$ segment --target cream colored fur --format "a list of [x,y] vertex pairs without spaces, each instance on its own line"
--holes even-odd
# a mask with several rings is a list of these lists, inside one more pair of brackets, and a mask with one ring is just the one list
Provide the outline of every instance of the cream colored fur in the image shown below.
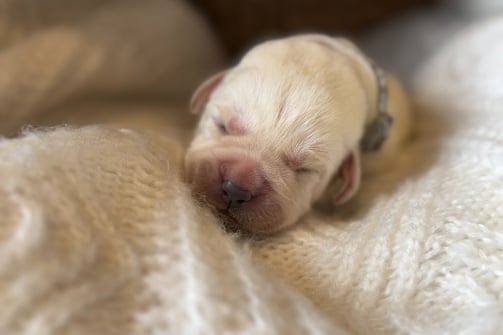
[[[273,232],[292,225],[322,196],[335,199],[340,191],[328,185],[334,179],[338,179],[338,173],[347,155],[353,155],[355,163],[352,180],[344,182],[353,184],[341,202],[345,202],[358,191],[360,176],[360,142],[366,125],[372,122],[377,114],[378,85],[375,73],[366,57],[347,40],[312,34],[298,36],[266,42],[255,47],[244,56],[237,66],[227,71],[219,83],[209,90],[206,83],[195,95],[193,105],[204,112],[186,158],[186,169],[196,194],[206,194],[208,201],[218,206],[222,200],[212,195],[214,183],[221,184],[216,166],[212,169],[203,166],[224,164],[233,157],[250,157],[258,163],[256,169],[262,171],[269,186],[268,191],[239,208],[228,210],[228,215],[236,218],[238,227],[256,233]],[[389,81],[388,110],[395,119],[390,136],[381,151],[366,158],[368,171],[390,164],[403,143],[410,127],[410,112],[406,95],[394,79]],[[233,122],[241,124],[241,130],[222,135],[220,128]],[[307,169],[309,173],[295,173],[298,168]]]
[[[454,41],[444,40],[429,51],[435,57],[421,60],[422,67],[411,69],[412,94],[419,106],[412,140],[384,172],[365,175],[359,195],[334,214],[311,210],[298,225],[264,240],[242,240],[221,231],[220,220],[195,202],[180,175],[184,151],[173,141],[183,132],[120,129],[116,127],[54,128],[43,132],[26,130],[24,136],[0,140],[0,335],[177,334],[422,334],[502,335],[503,199],[502,103],[501,74],[503,17],[462,32]],[[4,134],[16,132],[20,125],[44,120],[45,125],[66,121],[89,123],[94,120],[134,122],[138,128],[165,125],[162,110],[176,112],[170,97],[162,101],[164,83],[176,83],[187,95],[206,74],[197,70],[188,86],[170,78],[169,71],[158,71],[159,77],[146,76],[148,67],[136,67],[160,59],[154,69],[180,68],[197,61],[218,62],[202,42],[193,44],[202,48],[191,61],[171,44],[182,31],[190,31],[191,41],[207,37],[200,20],[189,9],[186,30],[168,24],[169,13],[186,13],[172,1],[102,1],[72,1],[73,6],[62,6],[60,0],[0,0],[0,97],[0,125]],[[80,57],[99,36],[114,36],[100,48],[114,42],[126,47],[116,34],[130,26],[127,50],[138,50],[122,60],[124,77],[114,76],[114,85],[95,86],[95,72],[85,76]],[[403,44],[391,39],[383,54],[392,57],[429,38],[436,38],[427,19]],[[100,28],[71,44],[60,43],[51,29],[78,32],[101,12]],[[108,64],[117,64],[117,54],[104,52],[99,59]],[[147,20],[152,12],[159,13],[159,21]],[[70,45],[78,51],[61,57]],[[134,91],[140,99],[124,99]],[[172,38],[152,33],[166,31]],[[446,27],[438,23],[435,34]],[[150,24],[137,24],[140,17]]]

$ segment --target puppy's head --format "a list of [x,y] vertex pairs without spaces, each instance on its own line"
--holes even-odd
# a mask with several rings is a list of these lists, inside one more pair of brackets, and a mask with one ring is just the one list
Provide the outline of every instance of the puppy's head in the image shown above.
[[191,107],[194,112],[203,114],[185,160],[187,176],[194,191],[226,216],[231,224],[240,229],[256,233],[274,232],[293,223],[327,192],[335,205],[343,203],[352,197],[359,187],[360,179],[359,144],[365,127],[376,115],[377,84],[369,64],[349,42],[320,35],[303,35],[295,37],[266,42],[249,51],[237,66],[214,76],[201,85],[192,98]]

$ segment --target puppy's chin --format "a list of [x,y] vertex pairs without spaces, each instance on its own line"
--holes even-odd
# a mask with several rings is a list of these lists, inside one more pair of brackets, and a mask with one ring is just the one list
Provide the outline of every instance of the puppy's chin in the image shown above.
[[221,218],[226,229],[231,232],[237,232],[254,235],[263,235],[270,234],[282,229],[284,220],[280,206],[276,204],[261,206],[260,210],[248,210],[244,208],[236,210],[230,209],[219,210],[219,215]]

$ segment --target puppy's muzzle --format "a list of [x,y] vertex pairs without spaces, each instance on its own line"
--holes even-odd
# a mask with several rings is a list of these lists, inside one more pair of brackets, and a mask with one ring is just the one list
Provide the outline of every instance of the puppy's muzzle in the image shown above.
[[222,185],[222,200],[227,204],[227,208],[239,208],[243,204],[251,200],[252,198],[252,193],[248,190],[240,187],[235,184],[230,180],[225,180]]
[[221,186],[221,191],[220,200],[224,202],[227,209],[237,209],[249,204],[260,193],[264,191],[263,187],[266,182],[266,179],[262,171],[262,167],[260,163],[246,156],[235,155],[235,156],[217,161],[218,170],[222,181]]
[[191,182],[194,188],[206,196],[205,198],[215,205],[218,209],[237,210],[250,209],[252,205],[256,205],[258,198],[263,198],[270,192],[267,175],[264,171],[263,163],[247,155],[225,147],[192,155],[191,163],[192,171]]
[[258,233],[263,232],[271,232],[279,227],[278,223],[284,222],[284,211],[275,188],[279,178],[272,178],[277,174],[274,169],[274,163],[258,155],[254,155],[244,148],[227,144],[225,145],[216,145],[210,148],[189,151],[186,158],[187,178],[191,185],[192,190],[205,202],[211,204],[221,216],[227,228]]

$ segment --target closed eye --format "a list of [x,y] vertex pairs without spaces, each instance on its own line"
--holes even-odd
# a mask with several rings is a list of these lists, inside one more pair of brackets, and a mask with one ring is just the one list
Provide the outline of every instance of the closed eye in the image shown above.
[[300,154],[293,154],[289,153],[284,155],[283,158],[285,165],[289,167],[289,169],[297,175],[303,175],[316,174],[320,171],[310,166],[306,166],[305,163],[307,159],[305,154],[298,155]]
[[305,167],[300,167],[298,168],[293,169],[294,172],[299,175],[306,174],[314,174],[319,172],[317,170]]
[[218,117],[213,117],[214,124],[215,124],[219,131],[222,135],[228,135],[229,133],[229,132],[226,126],[221,119],[217,118]]

